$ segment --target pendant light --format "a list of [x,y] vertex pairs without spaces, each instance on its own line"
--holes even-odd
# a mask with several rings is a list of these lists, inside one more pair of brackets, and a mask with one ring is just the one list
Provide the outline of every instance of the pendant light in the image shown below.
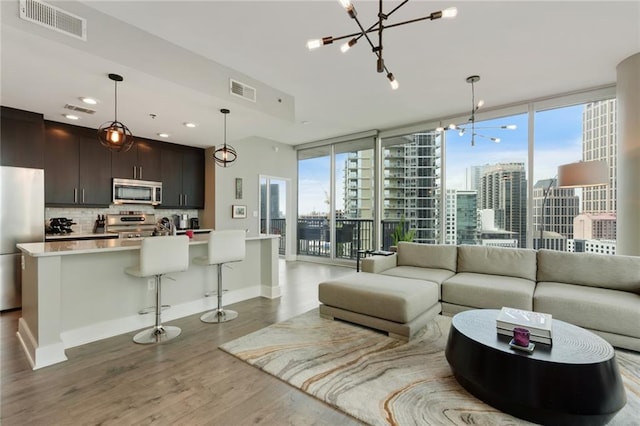
[[514,130],[518,127],[514,124],[495,126],[476,126],[476,113],[484,104],[484,100],[479,100],[476,104],[475,99],[475,89],[474,84],[480,80],[480,76],[476,75],[473,75],[466,78],[467,83],[471,84],[471,114],[468,120],[468,125],[461,125],[451,124],[446,128],[440,127],[436,128],[436,131],[441,132],[448,130],[454,130],[458,131],[459,136],[463,136],[470,127],[471,141],[471,146],[475,146],[475,138],[476,136],[488,139],[495,143],[500,143],[501,139],[497,137],[486,136],[482,134],[476,133],[476,129],[499,129]]
[[115,87],[115,96],[114,121],[103,123],[98,130],[98,138],[101,144],[113,152],[126,152],[132,147],[134,140],[131,131],[121,122],[117,121],[117,83],[123,81],[123,77],[117,74],[110,73],[108,76],[110,80],[114,81]]
[[224,142],[222,147],[215,150],[213,154],[213,157],[216,164],[222,167],[226,167],[232,163],[237,159],[237,154],[235,149],[231,146],[226,143],[227,138],[226,121],[227,114],[231,112],[227,109],[221,109],[220,111],[224,116]]
[[[390,11],[386,13],[383,12],[383,0],[378,0],[378,8],[377,21],[365,29],[359,18],[354,5],[351,0],[338,0],[351,19],[355,21],[359,29],[356,33],[349,34],[335,37],[331,36],[310,40],[307,43],[307,49],[313,50],[325,45],[331,44],[335,41],[349,39],[340,48],[341,52],[345,53],[351,49],[360,39],[364,37],[376,57],[376,72],[385,74],[393,90],[398,90],[399,84],[392,72],[391,73],[385,64],[383,56],[383,31],[400,26],[426,20],[436,20],[442,18],[453,18],[457,16],[457,9],[453,7],[443,10],[431,13],[425,16],[391,24],[386,24],[386,20],[399,9],[406,4],[409,0],[404,0]],[[369,36],[370,33],[377,33],[377,45],[375,38]]]

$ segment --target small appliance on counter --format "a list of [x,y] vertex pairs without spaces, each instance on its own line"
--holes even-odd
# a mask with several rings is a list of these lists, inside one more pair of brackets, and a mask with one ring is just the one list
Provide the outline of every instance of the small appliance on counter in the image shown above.
[[189,219],[187,214],[181,214],[180,216],[179,214],[178,229],[182,230],[190,228],[189,227]]
[[193,230],[198,229],[199,229],[199,218],[195,217],[189,219],[189,228]]
[[63,217],[58,218],[51,218],[50,223],[46,230],[46,233],[51,234],[66,234],[74,232],[71,226],[77,224],[73,220]]

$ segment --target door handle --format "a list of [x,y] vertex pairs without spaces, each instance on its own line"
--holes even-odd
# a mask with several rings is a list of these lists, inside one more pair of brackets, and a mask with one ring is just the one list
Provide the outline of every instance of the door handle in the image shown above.
[[139,166],[139,179],[143,179],[143,170],[142,166]]
[[77,188],[74,188],[74,201],[72,202],[77,203]]
[[136,179],[137,177],[137,167],[135,166],[133,166],[133,179]]
[[81,197],[83,205],[85,202],[85,190],[83,187],[82,192],[82,197]]
[[188,205],[188,201],[186,200],[188,200],[187,196],[188,198],[188,194],[184,194],[184,204],[185,206]]

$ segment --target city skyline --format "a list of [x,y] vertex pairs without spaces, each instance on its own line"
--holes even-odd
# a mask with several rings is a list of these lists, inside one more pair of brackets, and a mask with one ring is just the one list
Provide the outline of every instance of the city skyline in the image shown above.
[[[481,133],[493,137],[500,137],[502,141],[498,144],[477,136],[475,146],[471,147],[469,131],[462,136],[451,130],[446,132],[446,189],[467,190],[465,170],[472,166],[516,162],[524,162],[527,180],[532,178],[535,182],[556,177],[558,165],[582,160],[582,114],[585,104],[538,112],[535,115],[536,132],[534,136],[535,141],[534,172],[527,171],[528,133],[527,113],[489,120],[475,122],[478,127],[498,127],[508,124],[514,124],[518,127],[514,130],[492,129],[477,129],[475,133]],[[300,215],[315,213],[328,213],[327,194],[331,193],[330,180],[330,160],[328,156],[302,160],[299,164],[299,191],[298,210]],[[336,160],[336,180],[335,197],[337,210],[343,210],[343,200],[344,160],[347,154],[338,154]]]

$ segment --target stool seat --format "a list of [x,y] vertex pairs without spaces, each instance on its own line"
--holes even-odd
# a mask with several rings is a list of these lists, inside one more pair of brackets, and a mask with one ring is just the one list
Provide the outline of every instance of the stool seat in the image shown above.
[[162,309],[161,294],[162,276],[167,273],[184,271],[188,269],[189,263],[188,253],[189,249],[189,238],[185,235],[179,236],[165,236],[149,237],[142,240],[140,251],[140,264],[128,267],[124,271],[129,275],[141,278],[155,277],[156,302],[155,311],[155,325],[136,334],[133,339],[136,343],[143,344],[161,343],[177,337],[181,332],[180,328],[172,326],[163,326],[161,322],[161,313]]
[[[246,255],[246,232],[243,230],[221,230],[209,232],[208,249],[208,257],[197,257],[192,260],[194,264],[206,266],[211,265],[217,265],[217,309],[215,310],[206,312],[200,317],[201,321],[208,323],[220,323],[229,321],[237,318],[238,314],[236,311],[222,309],[222,295],[223,291],[222,282],[222,267],[225,263],[243,261]],[[208,291],[205,296],[212,295]]]

